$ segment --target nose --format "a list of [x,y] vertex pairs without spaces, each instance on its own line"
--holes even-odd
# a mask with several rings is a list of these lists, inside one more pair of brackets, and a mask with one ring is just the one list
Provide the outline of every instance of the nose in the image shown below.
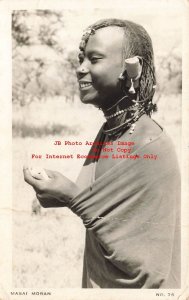
[[80,79],[88,73],[89,71],[87,66],[86,63],[83,62],[77,69],[76,72],[78,80],[79,79]]

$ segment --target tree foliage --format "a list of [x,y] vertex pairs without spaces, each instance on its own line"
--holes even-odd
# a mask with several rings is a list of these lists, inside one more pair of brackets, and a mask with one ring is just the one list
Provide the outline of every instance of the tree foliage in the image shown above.
[[50,96],[59,95],[63,96],[68,100],[74,101],[75,95],[77,91],[76,85],[77,85],[75,73],[77,53],[73,52],[66,54],[64,45],[60,42],[59,33],[64,30],[64,18],[62,12],[44,10],[28,11],[21,10],[17,11],[13,11],[12,18],[13,72],[13,101],[23,105],[29,104],[35,99],[40,100]]
[[180,94],[182,90],[182,59],[180,55],[176,52],[174,48],[173,48],[169,54],[165,56],[159,58],[157,61],[158,68],[157,69],[157,90],[159,94],[159,97],[164,94]]

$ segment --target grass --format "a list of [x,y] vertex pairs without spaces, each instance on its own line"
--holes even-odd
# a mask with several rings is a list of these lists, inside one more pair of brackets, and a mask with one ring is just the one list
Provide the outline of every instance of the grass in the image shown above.
[[28,124],[24,122],[26,121],[16,121],[18,122],[13,121],[12,127],[12,131],[13,137],[21,137],[23,138],[28,137],[32,137],[34,138],[48,136],[53,135],[51,136],[58,135],[63,135],[61,136],[70,135],[77,135],[78,131],[76,128],[71,128],[65,125],[55,123],[51,124],[47,124],[39,126],[40,125],[36,126],[32,124]]

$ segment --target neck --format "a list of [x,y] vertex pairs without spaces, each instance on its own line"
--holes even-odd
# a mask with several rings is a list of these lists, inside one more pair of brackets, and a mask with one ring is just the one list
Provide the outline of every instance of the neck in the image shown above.
[[113,128],[118,128],[118,132],[123,125],[123,129],[127,130],[128,129],[125,129],[130,127],[130,125],[134,124],[137,119],[144,113],[144,109],[143,104],[142,102],[141,104],[137,96],[125,96],[117,101],[114,105],[107,109],[102,109],[104,113],[104,115],[107,121],[106,126],[107,132],[112,131],[110,130],[114,131]]
[[111,106],[107,108],[102,109],[105,115],[108,115],[113,113],[114,112],[119,108],[121,109],[121,106],[123,109],[123,107],[127,108],[125,107],[128,106],[128,102],[127,104],[129,96],[128,95],[124,95],[124,96],[120,98]]
[[104,109],[103,107],[102,110],[107,121],[107,123],[110,128],[115,126],[121,123],[122,122],[126,121],[126,119],[128,115],[128,110],[134,106],[136,104],[132,101],[135,101],[136,96],[126,95],[117,100],[115,104],[114,103],[111,107]]

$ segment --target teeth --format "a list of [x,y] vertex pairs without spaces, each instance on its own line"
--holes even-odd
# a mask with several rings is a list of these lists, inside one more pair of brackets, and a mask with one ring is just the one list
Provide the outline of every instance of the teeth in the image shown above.
[[80,87],[83,88],[91,86],[91,83],[80,83]]

